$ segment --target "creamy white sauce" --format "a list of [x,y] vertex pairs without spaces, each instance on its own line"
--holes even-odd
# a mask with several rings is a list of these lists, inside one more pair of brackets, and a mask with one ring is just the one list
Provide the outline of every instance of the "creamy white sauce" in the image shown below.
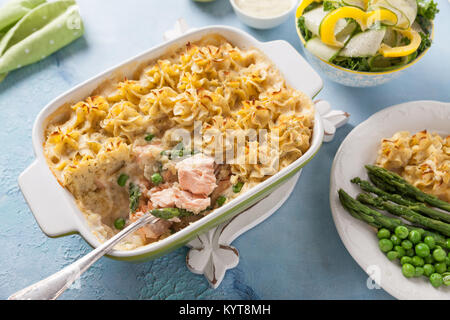
[[264,18],[269,18],[281,15],[293,7],[293,0],[235,0],[236,5],[243,11],[247,14],[255,17]]

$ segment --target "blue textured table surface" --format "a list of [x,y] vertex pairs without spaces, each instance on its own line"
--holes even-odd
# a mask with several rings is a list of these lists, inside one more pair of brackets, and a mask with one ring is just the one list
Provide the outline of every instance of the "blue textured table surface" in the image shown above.
[[[356,125],[383,108],[411,100],[431,100],[450,101],[450,47],[448,35],[450,31],[450,4],[445,0],[438,0],[440,12],[435,23],[435,42],[425,57],[396,80],[375,88],[360,89],[341,86],[324,79],[325,85],[318,98],[330,101],[334,107],[351,113],[351,121],[337,133],[334,141],[323,146],[313,161],[307,165],[292,195],[282,208],[267,220],[235,241],[234,245],[239,249],[241,259],[238,266],[227,273],[221,286],[215,290],[210,288],[203,276],[191,274],[185,266],[186,247],[153,261],[137,264],[114,261],[104,257],[82,276],[78,285],[61,295],[66,299],[336,299],[392,299],[384,290],[369,290],[366,285],[367,276],[347,252],[339,238],[329,210],[329,174],[334,155],[342,140]],[[268,31],[254,30],[243,25],[234,14],[228,0],[217,0],[211,3],[196,3],[189,0],[146,1],[142,0],[78,0],[86,29],[84,37],[40,62],[11,73],[0,86],[0,148],[0,211],[2,224],[0,239],[0,298],[4,299],[14,292],[55,272],[88,252],[91,248],[77,235],[54,239],[47,238],[38,227],[18,187],[17,177],[34,159],[31,141],[31,131],[35,117],[48,102],[75,85],[120,62],[161,42],[163,31],[172,28],[177,18],[184,17],[189,25],[197,27],[218,24],[232,25],[243,29],[263,41],[282,39],[289,41],[297,50],[303,52],[294,27],[294,15],[283,25]]]

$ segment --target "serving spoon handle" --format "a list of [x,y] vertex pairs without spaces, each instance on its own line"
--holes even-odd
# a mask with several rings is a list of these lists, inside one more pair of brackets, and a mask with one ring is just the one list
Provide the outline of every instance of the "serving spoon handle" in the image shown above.
[[107,253],[118,243],[124,238],[131,233],[148,223],[155,223],[160,219],[150,214],[145,215],[135,222],[131,224],[120,232],[86,255],[58,272],[42,280],[11,295],[7,300],[54,300],[60,295],[93,264],[100,258]]

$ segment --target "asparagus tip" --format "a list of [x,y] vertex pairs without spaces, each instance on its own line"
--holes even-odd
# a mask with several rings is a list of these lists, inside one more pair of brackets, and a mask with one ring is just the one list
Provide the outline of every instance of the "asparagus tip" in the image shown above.
[[361,179],[358,177],[356,177],[350,180],[352,183],[356,183],[357,184],[361,182]]

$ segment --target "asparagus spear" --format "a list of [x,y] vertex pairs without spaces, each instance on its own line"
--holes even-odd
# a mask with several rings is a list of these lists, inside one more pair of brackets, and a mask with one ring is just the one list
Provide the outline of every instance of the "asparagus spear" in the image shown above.
[[357,200],[365,204],[371,205],[382,210],[385,210],[395,215],[402,217],[411,222],[416,223],[430,229],[438,231],[446,236],[450,236],[450,224],[445,223],[441,221],[425,217],[405,206],[399,205],[394,204],[390,202],[384,200],[380,197],[376,198],[371,195],[366,193],[361,193],[363,194],[358,195]]
[[383,168],[377,166],[369,165],[365,165],[366,169],[371,173],[379,178],[385,183],[395,188],[397,192],[402,195],[406,195],[412,197],[421,202],[427,203],[432,206],[440,208],[446,211],[450,212],[450,203],[444,201],[432,195],[427,194],[423,192],[417,188],[406,182],[403,178],[398,175]]
[[388,200],[396,203],[402,205],[406,206],[415,211],[426,215],[434,219],[443,220],[441,221],[450,222],[450,215],[440,211],[434,209],[429,207],[422,203],[417,202],[406,199],[401,196],[397,194],[391,194],[371,184],[368,181],[362,180],[358,177],[355,178],[350,181],[359,185],[361,189],[367,192],[373,193],[377,195],[386,201]]
[[[405,226],[409,231],[414,230],[418,231],[424,236],[430,236],[434,238],[436,243],[437,244],[445,248],[446,246],[446,238],[440,234],[427,230],[406,224],[399,219],[388,217],[369,207],[354,199],[343,190],[341,188],[338,192],[340,201],[343,206],[355,217],[363,221],[367,221],[363,218],[370,220],[369,218],[372,217],[372,219],[376,224],[388,229],[394,231],[397,226]],[[356,212],[356,216],[354,215]]]
[[161,209],[154,209],[150,211],[151,214],[158,218],[164,219],[167,220],[176,217],[183,217],[188,216],[194,214],[184,209],[174,208],[163,208]]

